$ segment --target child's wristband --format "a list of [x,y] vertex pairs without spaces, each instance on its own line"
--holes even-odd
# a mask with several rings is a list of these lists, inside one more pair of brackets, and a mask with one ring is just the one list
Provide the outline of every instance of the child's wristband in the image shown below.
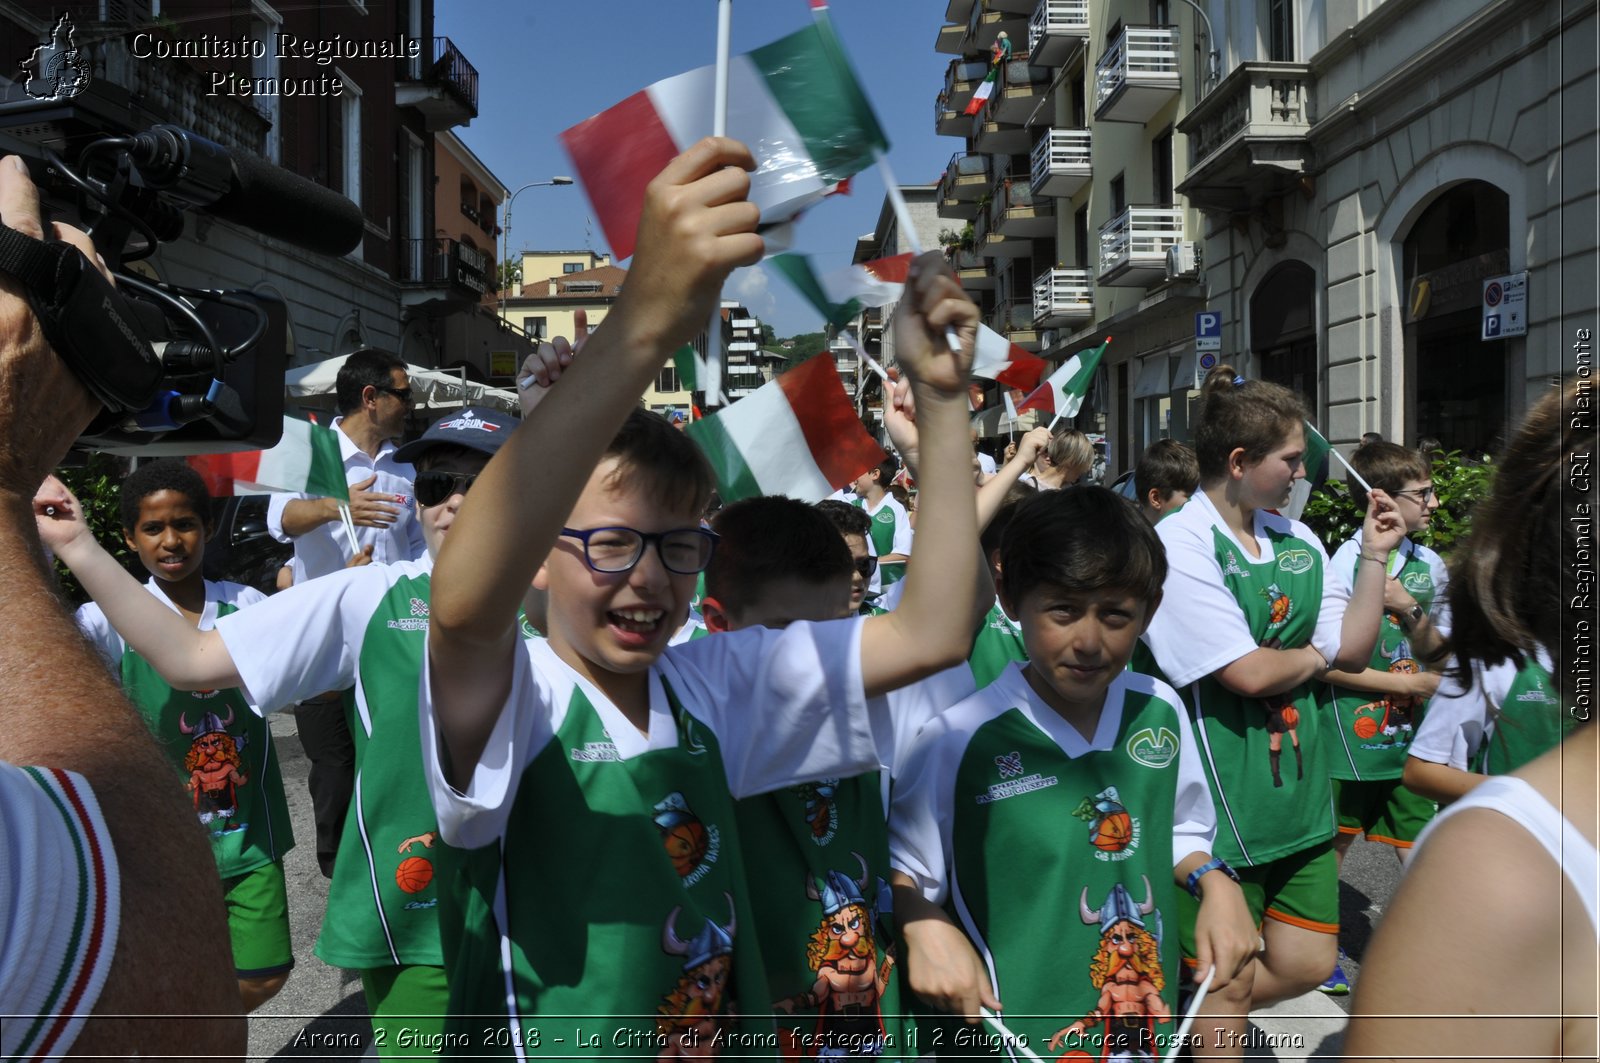
[[1235,882],[1239,883],[1239,877],[1236,871],[1222,859],[1214,857],[1189,874],[1185,883],[1187,891],[1197,900],[1203,899],[1199,884],[1200,877],[1214,870],[1220,870]]

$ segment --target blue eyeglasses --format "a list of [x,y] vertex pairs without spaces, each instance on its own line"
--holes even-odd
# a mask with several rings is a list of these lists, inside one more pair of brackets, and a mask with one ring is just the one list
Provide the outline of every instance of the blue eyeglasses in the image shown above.
[[639,562],[647,545],[654,543],[664,567],[672,573],[694,574],[704,571],[711,559],[720,537],[705,528],[683,528],[654,533],[644,533],[629,527],[609,526],[583,530],[564,527],[560,536],[579,539],[583,544],[585,562],[593,571],[610,574],[630,572]]

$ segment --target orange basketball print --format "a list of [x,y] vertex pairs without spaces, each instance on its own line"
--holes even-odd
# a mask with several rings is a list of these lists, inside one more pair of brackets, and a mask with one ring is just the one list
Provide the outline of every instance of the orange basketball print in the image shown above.
[[396,883],[401,890],[409,894],[418,893],[428,886],[433,876],[433,869],[430,861],[422,857],[409,857],[399,863],[396,872]]
[[1118,809],[1107,814],[1100,820],[1091,839],[1091,843],[1098,849],[1109,852],[1117,852],[1127,847],[1132,837],[1131,815],[1124,809]]
[[1358,738],[1365,740],[1373,738],[1379,730],[1377,720],[1370,716],[1358,716],[1353,723],[1353,731]]
[[1293,729],[1297,727],[1300,716],[1298,710],[1292,705],[1285,705],[1281,711],[1281,715],[1284,726],[1288,729]]

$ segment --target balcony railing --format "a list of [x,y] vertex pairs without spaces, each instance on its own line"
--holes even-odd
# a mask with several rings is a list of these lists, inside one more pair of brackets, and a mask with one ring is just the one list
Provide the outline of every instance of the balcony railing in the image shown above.
[[1165,207],[1136,206],[1128,208],[1101,229],[1098,283],[1143,286],[1166,279],[1166,249],[1184,239],[1182,209]]
[[1089,36],[1089,0],[1039,0],[1029,21],[1028,46],[1030,60],[1036,64],[1053,67],[1062,65]]
[[992,120],[1012,124],[1024,125],[1047,121],[1050,116],[1049,111],[1040,105],[1050,89],[1054,73],[1049,67],[1035,65],[1023,57],[1005,63],[999,79],[999,90],[990,100]]
[[[993,163],[990,156],[981,153],[955,152],[949,161],[938,186],[937,198],[942,205],[944,201],[977,201],[989,186]],[[967,216],[968,210],[955,216]]]
[[448,37],[434,37],[433,42],[433,80],[467,107],[476,115],[478,111],[478,72]]
[[964,128],[955,121],[961,118],[974,90],[986,75],[988,67],[986,61],[957,58],[948,64],[943,88],[936,101],[936,130],[942,135],[962,135]]
[[996,332],[1004,336],[1011,342],[1031,351],[1037,351],[1039,346],[1037,330],[1035,326],[1032,302],[1025,298],[1021,300],[1003,302],[996,306],[990,315],[988,325]]
[[1179,122],[1178,129],[1188,135],[1191,168],[1179,188],[1195,205],[1205,209],[1245,210],[1260,200],[1283,191],[1312,166],[1309,135],[1312,80],[1309,67],[1303,64],[1252,62],[1241,64]]
[[400,61],[397,66],[395,100],[397,106],[415,108],[423,114],[428,131],[436,131],[467,123],[478,115],[478,72],[448,37],[434,37],[431,64],[421,69],[409,61]]
[[1096,65],[1095,118],[1109,121],[1146,122],[1180,91],[1181,83],[1178,55],[1178,32],[1176,27],[1128,26],[1108,48]]
[[1030,182],[1004,178],[995,184],[991,206],[993,231],[1007,237],[1042,238],[1054,233],[1054,199],[1047,196],[1035,196]]
[[1035,143],[1031,156],[1031,181],[1034,194],[1064,197],[1069,197],[1077,193],[1091,177],[1091,134],[1089,129],[1051,129]]
[[1094,312],[1093,285],[1089,270],[1057,268],[1045,271],[1034,282],[1033,321],[1039,327],[1051,327],[1091,319]]

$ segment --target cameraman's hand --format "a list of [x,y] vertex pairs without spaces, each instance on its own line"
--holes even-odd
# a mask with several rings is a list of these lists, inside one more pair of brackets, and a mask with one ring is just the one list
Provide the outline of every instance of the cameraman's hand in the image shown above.
[[[99,406],[50,348],[20,287],[9,275],[0,274],[0,492],[22,500],[31,498],[49,470],[56,465],[99,410]],[[0,222],[29,238],[44,239],[37,192],[20,157],[0,158]],[[87,235],[71,226],[53,224],[52,237],[72,244],[110,278]]]
[[60,480],[52,475],[45,477],[33,497],[33,509],[40,541],[70,568],[86,549],[93,549],[97,544],[86,520],[82,506],[71,490]]
[[[398,498],[393,494],[368,490],[376,480],[376,473],[363,482],[350,485],[350,510],[353,523],[357,526],[384,528],[391,526],[399,516]],[[336,500],[329,500],[337,507]]]

